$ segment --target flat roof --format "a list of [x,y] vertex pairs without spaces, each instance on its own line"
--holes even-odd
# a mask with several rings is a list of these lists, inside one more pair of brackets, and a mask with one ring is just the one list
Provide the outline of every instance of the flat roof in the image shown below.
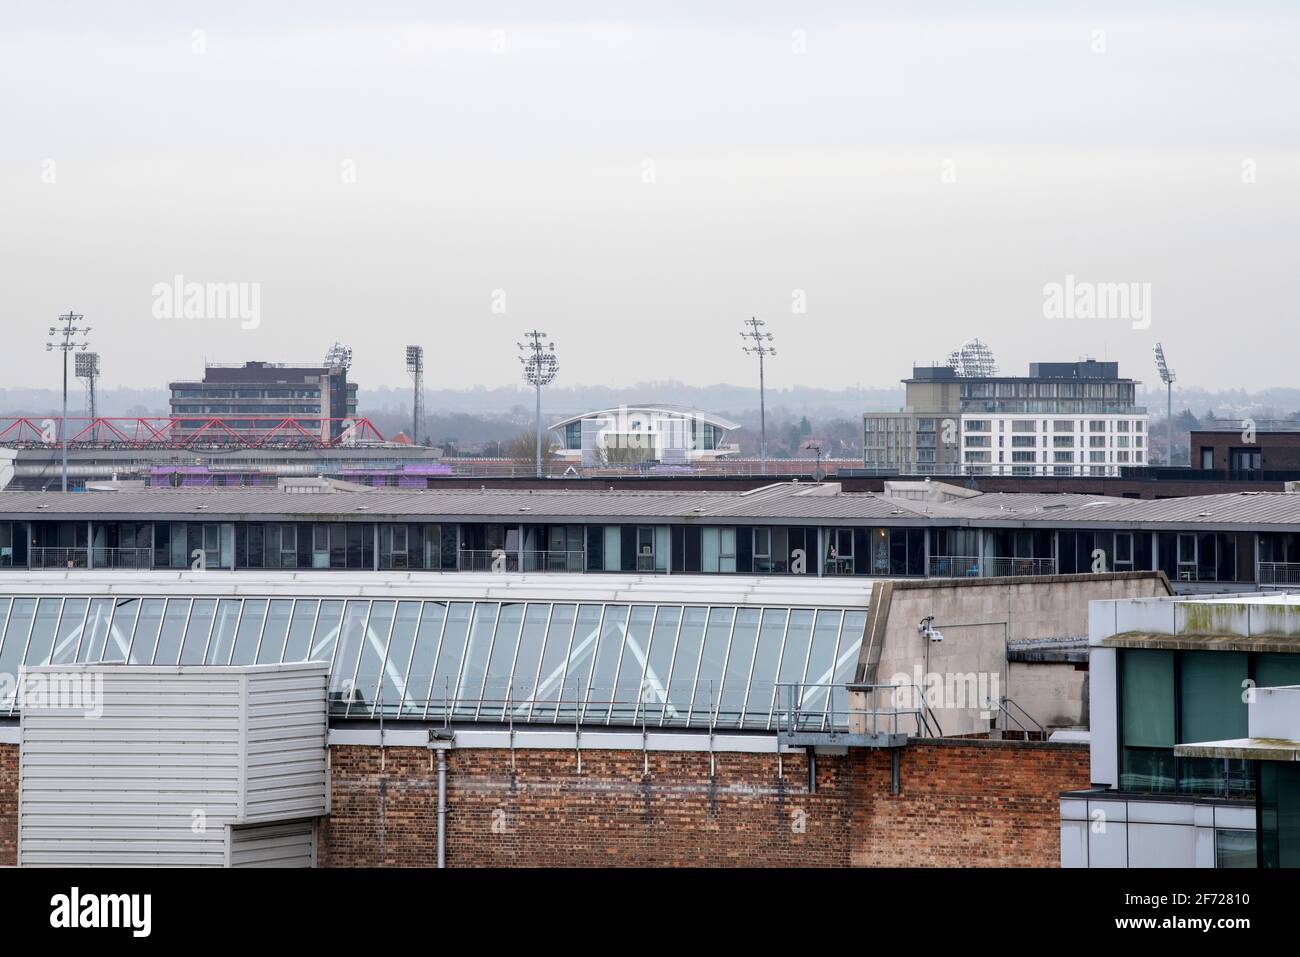
[[693,574],[652,575],[616,574],[570,575],[539,573],[345,571],[317,570],[293,571],[183,571],[73,570],[67,571],[0,569],[0,595],[89,597],[190,595],[208,597],[419,598],[446,600],[533,600],[591,602],[668,603],[869,608],[873,577],[764,576]]
[[779,482],[747,491],[722,490],[448,489],[338,491],[321,494],[262,489],[140,489],[70,493],[50,491],[0,491],[0,518],[48,520],[62,518],[205,520],[396,520],[425,521],[475,519],[511,523],[577,520],[661,520],[719,524],[751,522],[865,525],[872,524],[1028,528],[1083,527],[1221,531],[1282,529],[1300,525],[1300,493],[1244,492],[1155,500],[1072,493],[981,493],[955,501],[928,501],[873,492],[844,492],[837,483]]

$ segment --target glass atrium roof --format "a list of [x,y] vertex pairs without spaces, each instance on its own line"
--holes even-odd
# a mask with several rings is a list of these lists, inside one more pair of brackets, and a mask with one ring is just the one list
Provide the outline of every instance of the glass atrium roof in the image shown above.
[[[0,593],[0,674],[15,675],[21,665],[115,662],[145,665],[213,665],[329,661],[331,713],[337,717],[667,727],[771,729],[778,683],[842,684],[852,679],[866,623],[866,607],[802,607],[791,602],[759,605],[723,587],[716,603],[604,588],[624,601],[398,597],[302,597],[267,588],[265,596],[223,594],[205,589],[177,593],[175,580],[164,596],[115,588],[112,595],[57,593],[57,581],[35,594]],[[803,711],[815,711],[824,688],[806,690]],[[0,715],[17,711],[13,686],[0,701]]]

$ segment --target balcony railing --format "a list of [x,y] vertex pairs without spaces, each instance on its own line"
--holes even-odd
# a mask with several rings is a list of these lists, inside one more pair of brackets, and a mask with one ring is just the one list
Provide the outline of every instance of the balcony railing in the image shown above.
[[1052,575],[1056,573],[1056,560],[1051,558],[1034,558],[997,557],[985,560],[983,574],[991,577]]
[[933,556],[929,558],[928,574],[933,577],[979,577],[981,573],[981,560],[975,556]]
[[1300,563],[1276,562],[1260,562],[1258,566],[1258,583],[1262,586],[1300,586]]
[[135,547],[112,548],[98,547],[92,550],[92,563],[95,568],[150,569],[153,563],[153,548]]
[[581,550],[537,550],[524,552],[524,570],[531,572],[550,572],[579,573],[585,571],[585,552]]
[[487,550],[460,550],[459,554],[458,569],[462,571],[483,571],[487,572],[506,571],[514,572],[519,570],[519,554],[516,550],[499,548]]
[[42,547],[34,546],[29,549],[29,568],[89,568],[89,550],[84,547]]

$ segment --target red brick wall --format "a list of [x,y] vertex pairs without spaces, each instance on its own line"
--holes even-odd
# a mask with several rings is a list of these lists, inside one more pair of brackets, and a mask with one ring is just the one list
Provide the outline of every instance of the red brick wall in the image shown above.
[[15,744],[0,744],[0,866],[17,866],[17,832],[19,780],[18,776],[19,762],[19,747]]
[[890,795],[890,755],[884,751],[860,752],[862,760],[854,762],[854,775],[850,862],[856,867],[943,866],[951,867],[1008,866],[1059,867],[1059,792],[1088,786],[1090,775],[1088,747],[1013,741],[950,740],[909,745],[900,752],[900,796]]
[[[817,793],[808,794],[805,756],[786,755],[782,778],[775,755],[719,754],[712,779],[706,752],[653,752],[647,777],[640,751],[585,751],[580,775],[573,751],[516,751],[513,771],[506,750],[452,750],[448,756],[448,866],[846,866],[1055,866],[1059,861],[1059,792],[1088,785],[1087,747],[1010,742],[917,742],[901,751],[901,795],[891,796],[889,753],[853,750],[848,757],[819,756]],[[424,748],[387,748],[384,753],[370,745],[332,747],[332,815],[321,824],[320,861],[327,866],[429,866],[436,863],[437,760]]]
[[[818,793],[807,794],[807,766],[802,755],[784,757],[782,779],[775,755],[717,754],[715,776],[710,778],[707,752],[651,752],[649,777],[644,776],[641,751],[584,751],[579,775],[574,751],[516,750],[513,772],[508,750],[452,750],[448,755],[448,816],[447,861],[450,866],[610,866],[721,865],[845,866],[848,861],[844,760],[818,760]],[[327,866],[430,866],[436,863],[437,766],[424,748],[387,748],[381,771],[378,747],[338,746],[332,748],[332,813],[320,830],[320,861]]]

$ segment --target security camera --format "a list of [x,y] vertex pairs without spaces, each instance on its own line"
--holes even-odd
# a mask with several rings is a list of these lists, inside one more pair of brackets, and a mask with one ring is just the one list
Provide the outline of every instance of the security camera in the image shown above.
[[918,625],[918,632],[924,637],[933,642],[939,642],[943,640],[943,636],[941,632],[933,626],[934,616],[926,616]]

